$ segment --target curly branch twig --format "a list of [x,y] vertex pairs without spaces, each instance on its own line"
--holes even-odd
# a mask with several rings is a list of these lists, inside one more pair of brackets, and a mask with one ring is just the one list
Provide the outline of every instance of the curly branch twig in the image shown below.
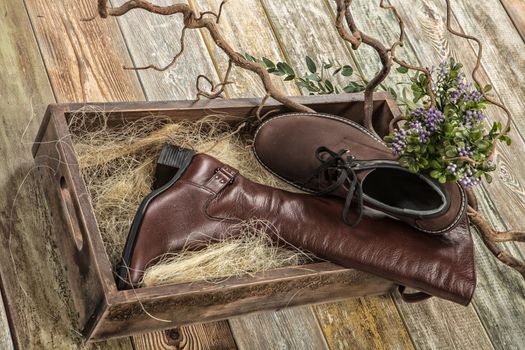
[[[364,126],[368,129],[375,132],[373,125],[373,93],[375,90],[388,75],[391,69],[392,61],[387,48],[378,40],[359,30],[353,18],[350,8],[352,0],[336,0],[337,7],[336,26],[339,33],[343,40],[348,41],[355,51],[361,45],[359,44],[364,43],[372,47],[377,53],[382,64],[381,70],[368,83],[365,89],[364,96]],[[346,20],[350,33],[344,28],[343,17]]]
[[506,251],[502,250],[496,243],[515,241],[520,242],[525,242],[525,232],[513,231],[496,231],[486,219],[476,210],[469,206],[468,211],[468,215],[471,223],[475,226],[481,237],[484,243],[487,247],[500,261],[516,270],[525,278],[525,263],[515,258]]
[[[390,49],[390,53],[393,61],[399,65],[404,67],[408,69],[418,71],[425,75],[427,80],[427,92],[430,99],[430,103],[429,108],[434,108],[436,105],[436,98],[432,86],[432,74],[430,69],[426,67],[418,66],[410,64],[400,58],[396,55],[396,51],[397,47],[403,47],[404,45],[405,32],[404,27],[404,22],[398,11],[395,7],[391,5],[385,4],[384,0],[381,0],[380,5],[381,8],[389,10],[393,13],[398,22],[399,26],[400,33],[398,41],[393,43]],[[390,130],[392,133],[393,129],[394,123],[390,123]]]
[[[436,99],[432,90],[432,79],[430,69],[416,66],[407,63],[396,56],[396,49],[403,46],[405,37],[404,22],[394,6],[386,4],[384,0],[380,0],[380,7],[392,11],[398,22],[400,30],[400,34],[398,40],[392,44],[389,48],[385,47],[380,41],[361,31],[358,27],[351,13],[351,6],[352,0],[336,0],[337,8],[336,23],[336,27],[341,38],[350,43],[354,50],[358,49],[362,43],[369,45],[375,50],[379,57],[382,65],[381,69],[374,78],[369,81],[365,89],[365,100],[364,107],[365,111],[364,126],[373,132],[373,93],[377,87],[383,82],[390,72],[393,62],[410,69],[419,71],[426,75],[430,100],[430,107],[434,107],[436,103]],[[349,31],[345,28],[343,18],[348,26]]]
[[[167,16],[177,14],[182,14],[183,18],[184,28],[193,29],[206,29],[215,43],[229,58],[232,63],[242,68],[253,72],[259,76],[268,94],[273,98],[278,101],[291,110],[302,112],[315,112],[310,108],[292,100],[288,97],[273,84],[270,74],[262,64],[249,61],[229,45],[227,41],[222,35],[217,25],[220,15],[214,13],[213,20],[208,16],[197,16],[194,10],[187,3],[180,3],[164,6],[156,5],[144,0],[130,0],[119,6],[112,8],[107,6],[108,0],[98,0],[98,12],[100,17],[105,18],[112,16],[116,17],[121,16],[134,9],[142,9],[152,13]],[[222,10],[222,2],[219,12]],[[212,14],[208,10],[207,14]]]
[[[222,96],[225,86],[232,83],[231,81],[227,81],[231,72],[233,64],[231,60],[228,63],[228,67],[225,74],[223,81],[216,85],[215,86],[211,79],[204,75],[198,75],[196,82],[197,98],[199,100],[201,96],[210,99],[214,99]],[[203,79],[208,82],[211,88],[209,93],[205,91],[200,88],[200,80]]]
[[500,134],[496,136],[493,142],[489,158],[493,158],[496,150],[498,140],[509,132],[512,121],[512,115],[506,106],[502,103],[493,99],[484,92],[482,88],[482,85],[477,75],[479,69],[481,65],[481,61],[483,53],[483,46],[480,39],[471,35],[462,33],[452,28],[452,10],[450,0],[446,0],[446,22],[447,30],[452,34],[468,40],[474,41],[478,44],[478,49],[476,63],[472,71],[472,78],[481,90],[480,92],[488,102],[495,105],[504,111],[507,117],[505,124]]
[[178,53],[173,57],[172,61],[165,66],[163,67],[159,67],[153,64],[151,64],[147,66],[135,67],[130,67],[124,66],[123,68],[127,70],[145,70],[152,69],[161,72],[165,71],[174,65],[182,54],[183,54],[185,47],[185,43],[184,38],[185,40],[186,27],[183,27],[180,38],[180,49]]

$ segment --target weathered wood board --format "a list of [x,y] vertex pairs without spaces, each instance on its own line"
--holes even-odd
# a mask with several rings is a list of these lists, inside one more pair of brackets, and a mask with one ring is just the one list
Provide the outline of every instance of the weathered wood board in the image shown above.
[[[181,15],[161,16],[149,13],[145,11],[135,10],[117,19],[130,54],[134,67],[141,67],[153,64],[159,67],[164,67],[170,63],[175,55],[180,51],[180,38],[183,26]],[[218,76],[201,35],[198,30],[188,30],[185,34],[185,49],[181,57],[168,69],[164,71],[158,71],[151,69],[137,71],[147,99],[152,100],[194,99],[197,93],[195,85],[197,76],[203,74],[218,83]],[[154,2],[159,5],[167,5],[174,2],[170,0],[158,0]],[[124,0],[111,0],[114,7],[126,2]],[[130,65],[123,60],[122,65]]]
[[500,0],[506,10],[507,13],[514,24],[514,25],[520,34],[523,40],[525,40],[525,3],[521,0]]
[[233,318],[229,320],[236,341],[240,349],[252,350],[285,349],[323,350],[328,348],[322,332],[316,319],[313,315],[312,311],[310,307],[300,307],[296,308],[289,308],[274,312],[261,313],[237,318]]
[[[265,56],[275,61],[285,60],[278,40],[269,23],[260,0],[244,0],[242,1],[231,1],[225,4],[219,23],[221,32],[231,46],[238,52],[242,54],[248,53],[258,58]],[[247,97],[254,96],[261,97],[266,94],[258,76],[253,73],[234,67],[228,80],[234,82],[226,88],[226,97]],[[205,29],[202,33],[211,56],[222,82],[228,65],[227,56],[217,47]],[[212,0],[191,0],[190,2],[194,8],[200,11],[212,10],[217,11],[219,2]],[[299,95],[298,90],[293,83],[286,83],[276,76],[273,81],[277,87],[283,90],[289,95]]]
[[336,303],[313,306],[330,349],[382,349],[386,350],[395,349],[404,350],[415,349],[412,341],[404,326],[403,321],[389,296],[372,297],[351,299]]
[[237,346],[229,328],[228,322],[217,322],[192,325],[160,332],[149,333],[139,337],[135,337],[133,342],[135,350],[148,350],[153,349],[176,350],[236,350]]
[[3,292],[0,289],[0,349],[10,350],[14,349],[14,347],[9,324],[4,304]]

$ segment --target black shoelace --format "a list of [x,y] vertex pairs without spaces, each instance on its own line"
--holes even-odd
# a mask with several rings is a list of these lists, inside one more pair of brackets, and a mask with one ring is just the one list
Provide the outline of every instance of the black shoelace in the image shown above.
[[[343,149],[336,153],[326,147],[319,147],[315,153],[316,158],[322,163],[314,172],[311,176],[305,183],[309,183],[312,179],[324,176],[327,171],[338,171],[339,173],[336,181],[325,188],[315,193],[317,195],[325,195],[334,192],[347,182],[348,185],[348,191],[345,198],[343,213],[343,221],[348,225],[355,227],[361,221],[363,214],[363,193],[361,184],[358,180],[354,168],[356,164],[355,159],[348,152],[350,151]],[[349,221],[349,214],[354,194],[357,201],[357,218],[352,222]],[[328,154],[328,157],[323,158],[323,154]],[[329,173],[325,175],[329,178]]]

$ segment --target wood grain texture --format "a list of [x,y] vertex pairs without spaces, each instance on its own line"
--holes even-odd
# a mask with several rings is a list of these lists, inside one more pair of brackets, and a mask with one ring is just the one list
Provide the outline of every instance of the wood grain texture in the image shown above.
[[274,312],[268,312],[258,313],[238,318],[233,318],[229,320],[236,342],[240,349],[253,350],[279,349],[316,350],[328,349],[327,345],[322,332],[316,319],[313,315],[310,307],[301,307],[299,308],[289,308]]
[[[0,12],[3,18],[0,22],[0,61],[3,67],[0,76],[0,94],[2,101],[0,112],[2,126],[0,133],[0,158],[4,160],[0,173],[0,266],[7,307],[14,326],[12,330],[16,346],[21,349],[73,348],[92,349],[94,345],[81,345],[79,336],[73,326],[76,316],[72,305],[59,256],[54,248],[56,244],[52,230],[53,219],[43,198],[39,177],[35,175],[30,149],[40,119],[47,104],[55,101],[38,49],[25,8],[21,2],[2,1],[0,5]],[[131,348],[129,340],[106,342],[106,349]]]
[[[245,0],[241,1],[230,1],[224,6],[219,25],[220,29],[230,45],[238,52],[242,54],[247,53],[259,58],[264,56],[276,61],[287,61],[280,48],[279,43],[266,16],[264,9],[259,0]],[[258,76],[253,73],[234,67],[229,80],[235,82],[227,87],[226,91],[228,97],[249,97],[253,96],[260,97],[264,96],[265,92]],[[219,74],[223,80],[228,61],[226,56],[213,42],[207,31],[202,31],[205,41]],[[274,77],[273,81],[277,87],[289,95],[298,95],[299,91],[293,82],[284,82],[278,77]],[[216,10],[219,2],[214,0],[191,0],[190,2],[198,11]]]
[[[341,64],[349,64],[355,67],[355,63],[351,54],[347,48],[344,41],[339,37],[335,27],[335,22],[329,8],[324,1],[309,0],[301,1],[287,0],[283,1],[261,0],[287,61],[301,73],[306,72],[305,56],[309,56],[317,60],[327,62],[332,58]],[[349,81],[338,76],[337,82]],[[352,80],[360,80],[355,72]]]
[[415,304],[405,303],[401,298],[396,295],[397,304],[402,314],[403,319],[409,330],[410,334],[417,349],[493,349],[491,342],[485,331],[481,322],[472,306],[465,307],[443,300],[436,298]]
[[117,25],[115,21],[98,19],[90,22],[81,21],[83,19],[92,16],[96,8],[95,4],[90,0],[74,1],[63,1],[27,0],[26,4],[53,89],[58,102],[81,101],[129,101],[143,98],[139,82],[134,72],[122,70],[122,66],[132,64]]
[[523,40],[525,40],[525,3],[521,0],[500,0],[506,10],[507,13],[514,24],[514,25],[520,34]]
[[[117,18],[131,56],[133,63],[136,67],[154,64],[160,67],[166,66],[180,50],[180,38],[183,26],[181,15],[167,16],[161,16],[149,13],[145,11],[137,10]],[[218,76],[209,55],[199,30],[187,30],[185,36],[185,46],[184,53],[174,65],[165,71],[161,72],[152,69],[146,70],[141,70],[137,72],[144,88],[145,93],[148,100],[161,100],[194,99],[197,93],[195,83],[198,75],[203,74],[218,83]],[[170,0],[157,0],[152,2],[159,5],[167,5],[174,2]],[[113,6],[121,5],[126,0],[112,0]]]
[[[10,350],[14,349],[13,341],[11,335],[10,327],[4,305],[3,292],[4,291],[0,290],[0,349]],[[0,285],[1,287],[1,282]]]
[[[493,344],[496,349],[522,349],[525,342],[525,335],[523,331],[523,325],[525,321],[525,281],[520,274],[500,262],[487,250],[481,240],[476,236],[475,242],[478,282],[477,290],[473,300],[473,304]],[[489,197],[486,191],[478,191],[478,198],[486,198],[480,202],[482,211],[492,224],[496,227],[502,228],[504,222],[498,212],[496,207],[490,206]],[[505,248],[514,256],[523,260],[525,256],[521,250],[514,244],[505,244]]]
[[[473,305],[493,345],[497,348],[518,347],[523,344],[522,333],[518,329],[524,321],[518,321],[522,316],[518,310],[523,310],[524,300],[522,296],[523,280],[513,271],[497,262],[480,243],[476,236],[476,259],[478,270],[478,288],[473,301]],[[445,48],[465,64],[467,70],[472,69],[475,56],[473,48],[445,33],[436,36],[435,34],[444,30],[444,7],[430,1],[395,1],[402,15],[407,21],[408,37],[418,49],[417,53],[423,63],[429,65],[438,61],[441,57],[434,48],[441,42],[445,44]],[[486,188],[480,187],[477,192],[480,204],[489,218],[501,228],[503,214],[505,223],[522,221],[519,213],[522,205],[520,185],[516,185],[520,176],[515,174],[523,172],[523,167],[517,166],[510,167],[509,164],[523,164],[523,160],[520,159],[522,152],[512,151],[503,146],[498,154],[499,168],[498,175],[493,183],[487,187],[492,195],[488,197]],[[483,80],[493,85],[497,94],[503,98],[511,92],[506,86],[502,88],[501,84],[508,84],[516,78],[496,71],[491,72],[491,79],[487,78],[488,69],[484,61],[483,68],[480,72]],[[412,305],[399,304],[407,323],[420,324],[420,319],[410,319],[414,313]],[[490,22],[478,20],[468,32],[483,36],[480,28],[488,27]],[[453,347],[458,339],[462,339],[470,344],[480,347],[476,340],[468,337],[448,337],[448,346]],[[521,136],[514,134],[513,148],[525,149]],[[500,111],[491,108],[489,117],[493,120],[502,116]],[[456,10],[456,15],[467,17],[472,15],[473,10],[467,13],[465,9]],[[447,339],[445,335],[455,328],[441,329],[439,339]],[[461,309],[452,312],[462,319],[465,317],[465,310]],[[486,52],[495,51],[496,41],[486,46]],[[521,256],[513,244],[509,244],[512,253]],[[490,27],[487,30],[497,34],[499,29]],[[459,21],[463,24],[472,20],[466,18]],[[425,303],[428,312],[436,313]],[[516,102],[510,107],[515,114]],[[492,16],[493,6],[488,6]],[[510,172],[511,176],[500,176]],[[508,182],[508,177],[516,179]],[[497,319],[498,327],[493,323]],[[444,36],[445,42],[439,38]],[[515,96],[517,100],[522,96]]]
[[134,338],[134,344],[135,350],[165,349],[168,350],[233,350],[237,348],[234,338],[230,331],[229,325],[227,321],[216,322],[192,325],[160,332],[150,333],[143,336]]
[[337,303],[313,306],[330,349],[395,349],[404,350],[415,349],[412,341],[403,325],[403,321],[393,303],[390,296],[373,297],[350,299]]
[[[385,47],[389,47],[399,39],[399,27],[394,16],[391,11],[386,11],[380,8],[379,1],[353,1],[351,7],[353,16],[357,25],[363,32],[379,39]],[[360,69],[368,80],[372,79],[382,67],[377,52],[370,46],[363,44],[356,50],[352,50],[349,44],[345,43],[347,48],[351,53]],[[396,65],[394,64],[389,74],[381,85],[392,88],[399,96],[402,92],[403,88],[407,87],[406,83],[410,82],[409,77],[396,71]],[[409,63],[417,63],[416,58],[411,54],[413,50],[411,43],[407,41],[403,47],[398,47],[396,51],[398,55],[402,55],[405,60]],[[336,14],[336,2],[333,0],[324,0],[334,21]],[[380,85],[379,90],[384,89]]]

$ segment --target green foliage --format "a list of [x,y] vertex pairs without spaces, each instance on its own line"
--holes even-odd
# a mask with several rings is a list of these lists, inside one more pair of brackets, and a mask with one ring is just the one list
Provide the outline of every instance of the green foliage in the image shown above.
[[[498,122],[491,125],[490,129],[486,128],[484,112],[488,103],[481,92],[490,92],[491,86],[479,87],[467,82],[462,72],[462,65],[452,59],[441,63],[433,72],[433,89],[436,100],[436,108],[428,109],[429,98],[427,77],[423,74],[418,73],[411,77],[411,87],[413,98],[409,99],[404,91],[402,99],[407,107],[404,123],[392,133],[385,137],[385,141],[400,157],[400,164],[415,172],[425,172],[441,183],[457,181],[466,188],[478,184],[483,176],[489,183],[492,178],[488,173],[496,168],[489,158],[494,141],[502,133],[502,124]],[[506,135],[501,135],[500,140],[510,145],[511,139]],[[398,70],[401,74],[407,72],[399,66]]]
[[363,91],[365,87],[361,82],[351,81],[341,85],[336,81],[335,77],[339,75],[345,79],[352,77],[354,73],[353,67],[349,65],[340,65],[331,60],[328,62],[317,62],[309,56],[304,57],[307,71],[299,77],[293,68],[287,62],[274,62],[266,57],[259,59],[245,52],[245,58],[253,62],[261,63],[270,74],[283,77],[283,81],[294,81],[299,88],[305,90],[311,95],[320,94],[338,94],[344,92],[350,93]]

